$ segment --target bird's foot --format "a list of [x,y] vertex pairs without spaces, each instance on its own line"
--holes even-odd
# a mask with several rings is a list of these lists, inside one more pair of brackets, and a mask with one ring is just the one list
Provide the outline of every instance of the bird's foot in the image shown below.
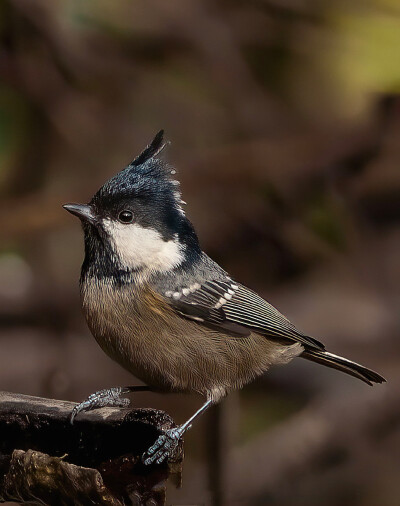
[[70,423],[73,424],[75,418],[80,412],[84,412],[99,408],[108,406],[111,407],[125,407],[130,404],[130,400],[127,398],[121,397],[121,395],[129,392],[129,389],[121,387],[115,387],[111,388],[98,391],[92,394],[85,400],[74,407],[70,416]]
[[154,463],[161,464],[166,458],[175,458],[181,440],[185,430],[182,425],[174,428],[166,430],[164,434],[160,435],[156,441],[142,456],[142,460],[145,465],[149,465]]

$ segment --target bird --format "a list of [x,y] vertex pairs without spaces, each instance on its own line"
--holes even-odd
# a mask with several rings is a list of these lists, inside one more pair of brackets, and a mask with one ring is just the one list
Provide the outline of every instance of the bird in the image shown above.
[[143,385],[110,388],[96,392],[74,407],[70,417],[71,424],[79,413],[105,406],[126,406],[130,403],[124,394],[146,390],[165,393],[197,393],[204,397],[204,403],[185,423],[164,431],[142,455],[144,465],[157,464],[174,457],[185,433],[199,416],[234,390],[239,389],[267,371],[273,365],[286,364],[297,356],[349,374],[370,385],[386,381],[381,375],[357,363],[327,351],[320,341],[303,333],[272,305],[229,274],[202,250],[194,227],[185,214],[179,183],[176,178],[176,170],[159,156],[167,144],[162,129],[141,153],[121,171],[108,180],[95,194],[88,204],[64,204],[64,208],[82,221],[85,255],[81,270],[80,289],[83,312],[91,333],[105,353],[141,381]]

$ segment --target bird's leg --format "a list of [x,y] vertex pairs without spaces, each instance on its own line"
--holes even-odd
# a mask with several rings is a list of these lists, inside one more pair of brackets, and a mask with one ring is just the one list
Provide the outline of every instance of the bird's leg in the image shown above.
[[142,386],[114,387],[98,391],[92,394],[85,400],[74,407],[70,416],[70,423],[73,424],[75,418],[80,412],[84,412],[99,408],[108,406],[111,407],[127,407],[130,403],[130,399],[121,396],[130,392],[147,391],[151,388],[143,384]]
[[191,428],[192,422],[204,412],[213,404],[213,400],[208,400],[196,413],[183,424],[177,427],[165,431],[164,434],[160,435],[156,441],[142,456],[142,461],[146,466],[155,462],[159,464],[169,457],[173,457],[174,456],[184,433]]

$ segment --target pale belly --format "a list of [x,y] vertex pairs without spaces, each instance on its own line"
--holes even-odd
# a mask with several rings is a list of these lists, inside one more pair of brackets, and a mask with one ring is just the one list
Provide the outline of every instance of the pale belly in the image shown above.
[[111,293],[110,286],[104,285],[87,285],[82,292],[84,313],[91,331],[99,344],[107,354],[135,376],[156,390],[170,392],[197,392],[217,401],[232,389],[240,387],[268,369],[270,365],[286,363],[302,352],[303,348],[298,344],[289,346],[276,343],[258,334],[252,334],[248,337],[236,337],[215,331],[177,315],[161,300],[151,292],[142,292],[140,297],[135,297],[131,287],[120,287],[117,293]]

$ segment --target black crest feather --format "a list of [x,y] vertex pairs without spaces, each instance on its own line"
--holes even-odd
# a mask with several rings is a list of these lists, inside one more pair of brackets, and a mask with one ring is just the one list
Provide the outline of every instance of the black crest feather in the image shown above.
[[136,203],[147,201],[150,209],[150,202],[153,212],[160,204],[165,208],[182,213],[180,192],[178,187],[179,183],[170,177],[175,172],[165,163],[156,156],[167,145],[164,141],[164,131],[160,130],[149,145],[126,167],[106,182],[93,197],[91,202],[103,210],[112,208],[127,200],[136,199]]
[[149,159],[155,156],[163,150],[166,145],[164,141],[164,131],[162,128],[156,135],[150,144],[143,150],[141,154],[136,157],[130,164],[132,166],[136,166],[140,165],[145,162]]

